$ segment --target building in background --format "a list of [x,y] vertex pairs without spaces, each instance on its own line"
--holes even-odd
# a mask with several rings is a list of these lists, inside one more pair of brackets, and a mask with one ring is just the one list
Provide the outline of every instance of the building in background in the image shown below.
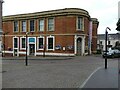
[[[88,43],[90,43],[91,45],[91,52],[94,53],[96,52],[97,46],[97,30],[99,22],[98,21],[96,18],[91,18],[88,12],[85,10],[77,8],[67,8],[63,9],[55,10],[40,12],[32,13],[15,15],[9,16],[4,16],[3,19],[3,31],[6,32],[10,32],[2,38],[5,39],[5,54],[11,55],[14,56],[20,56],[25,55],[26,49],[26,43],[27,43],[28,51],[28,55],[32,55],[36,56],[46,54],[44,55],[71,56],[78,55],[82,56],[88,53]],[[88,35],[90,35],[89,31],[91,27],[91,37]],[[92,41],[88,42],[90,37]],[[90,25],[90,22],[92,22],[92,25]],[[27,36],[27,40],[26,37],[26,35]]]
[[3,0],[0,0],[0,53],[1,51],[2,39],[2,6]]
[[[108,50],[109,48],[113,48],[118,45],[116,44],[119,43],[119,36],[120,34],[118,33],[116,34],[108,34],[108,40],[107,44]],[[99,50],[100,49],[102,51],[106,50],[105,49],[105,34],[98,34],[97,41],[97,49]]]

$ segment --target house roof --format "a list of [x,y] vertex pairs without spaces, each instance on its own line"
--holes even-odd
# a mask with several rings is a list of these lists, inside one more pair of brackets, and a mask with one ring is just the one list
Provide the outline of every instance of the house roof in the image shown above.
[[[113,40],[117,39],[117,41],[120,37],[120,34],[116,33],[117,34],[108,34],[108,38],[111,40]],[[98,40],[105,40],[105,34],[98,34],[97,36]]]

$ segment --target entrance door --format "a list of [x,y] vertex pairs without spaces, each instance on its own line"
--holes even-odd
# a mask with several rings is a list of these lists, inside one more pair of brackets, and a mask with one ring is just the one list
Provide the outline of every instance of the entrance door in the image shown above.
[[79,38],[77,40],[77,55],[82,55],[82,40],[83,39]]
[[29,44],[29,55],[34,55],[35,53],[35,44]]

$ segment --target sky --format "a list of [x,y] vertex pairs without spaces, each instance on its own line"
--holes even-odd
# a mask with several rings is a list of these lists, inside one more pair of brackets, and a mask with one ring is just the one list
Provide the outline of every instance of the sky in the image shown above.
[[98,33],[99,34],[104,34],[105,32],[106,27],[108,27],[112,30],[110,32],[108,29],[108,33],[117,33],[116,28],[116,24],[118,20],[118,4],[119,0],[4,0],[3,7],[3,16],[18,14],[30,13],[37,12],[52,10],[68,8],[79,8],[84,9],[88,11],[90,16],[92,17],[90,18],[97,18],[99,22]]

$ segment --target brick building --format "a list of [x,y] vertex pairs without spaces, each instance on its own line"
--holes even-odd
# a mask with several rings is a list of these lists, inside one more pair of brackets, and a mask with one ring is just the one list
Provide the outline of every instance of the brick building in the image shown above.
[[[26,49],[26,43],[27,43],[27,47],[28,55],[36,55],[34,56],[43,55],[45,52],[45,55],[56,55],[61,56],[59,55],[65,56],[84,55],[88,53],[88,51],[96,52],[97,46],[97,30],[99,22],[98,21],[96,18],[91,18],[88,12],[85,10],[77,8],[67,8],[63,9],[47,11],[33,13],[14,15],[8,16],[4,16],[3,19],[3,31],[9,33],[4,36],[5,42],[5,49],[4,53],[15,56],[18,56],[25,55]],[[90,35],[92,41],[89,40]],[[91,48],[90,49],[88,44],[90,44]],[[90,22],[92,22],[92,25],[90,25]],[[90,28],[92,28],[91,31],[90,33]]]
[[0,53],[1,51],[2,40],[2,36],[1,38],[2,34],[2,6],[3,0],[0,0]]

